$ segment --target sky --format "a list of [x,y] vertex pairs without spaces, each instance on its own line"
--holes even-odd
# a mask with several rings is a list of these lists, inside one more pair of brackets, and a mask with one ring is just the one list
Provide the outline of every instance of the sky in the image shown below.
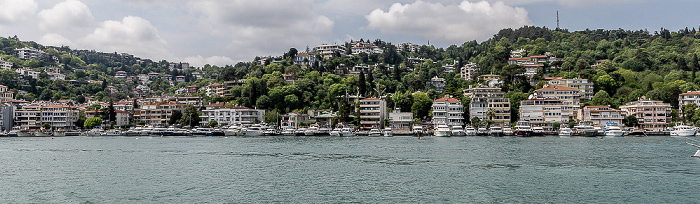
[[34,41],[44,45],[59,46],[108,52],[130,53],[138,57],[176,62],[188,62],[196,67],[208,64],[221,66],[242,61],[252,61],[255,56],[279,56],[293,47],[301,51],[322,44],[341,44],[347,41],[364,39],[369,40],[379,39],[396,44],[407,42],[445,47],[461,44],[470,40],[485,41],[503,28],[517,28],[528,25],[556,28],[556,14],[559,10],[560,27],[572,31],[591,29],[614,29],[659,31],[662,27],[673,31],[700,26],[700,13],[693,10],[700,7],[700,0],[477,0],[396,0],[388,1],[366,0],[0,0],[0,36],[18,36],[21,41]]

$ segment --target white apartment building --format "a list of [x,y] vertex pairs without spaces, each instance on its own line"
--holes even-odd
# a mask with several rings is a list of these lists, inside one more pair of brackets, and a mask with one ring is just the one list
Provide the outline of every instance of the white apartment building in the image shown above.
[[592,122],[593,126],[601,127],[610,126],[615,126],[622,127],[624,126],[623,121],[624,116],[622,115],[622,111],[612,108],[608,105],[604,106],[586,106],[579,110],[578,118],[577,119],[581,121],[588,121]]
[[31,104],[29,105],[21,106],[15,110],[15,116],[14,114],[15,121],[15,125],[22,129],[32,129],[36,130],[41,128],[41,105],[37,104]]
[[571,79],[564,79],[561,77],[545,77],[545,80],[549,80],[550,85],[562,86],[579,89],[580,100],[589,101],[593,98],[594,94],[594,84],[586,79],[581,79],[577,78]]
[[41,107],[41,124],[46,123],[50,125],[52,129],[60,129],[67,130],[75,128],[75,124],[78,120],[79,115],[79,111],[74,107],[69,106],[65,105],[46,105]]
[[265,110],[259,110],[240,106],[235,107],[207,107],[207,109],[202,111],[200,126],[208,126],[208,123],[212,120],[217,121],[219,126],[238,125],[250,125],[264,120]]
[[411,112],[401,112],[398,108],[393,111],[393,112],[389,113],[389,125],[392,129],[407,130],[411,130],[413,122],[413,113]]
[[115,78],[121,79],[125,79],[127,76],[127,72],[125,71],[117,71],[115,74]]
[[450,126],[464,126],[464,120],[463,116],[464,112],[464,108],[460,100],[446,96],[446,97],[435,100],[432,105],[433,115],[432,121],[434,126],[440,125],[442,124]]
[[326,59],[330,58],[337,52],[341,54],[342,55],[344,55],[345,51],[345,47],[344,46],[335,44],[331,45],[326,44],[322,44],[313,48],[315,54],[318,54],[322,56],[322,57]]
[[13,65],[13,63],[8,61],[4,61],[1,57],[0,60],[0,68],[3,69],[11,69]]
[[671,120],[671,105],[667,103],[663,103],[662,101],[656,101],[648,99],[643,96],[636,101],[630,102],[620,107],[621,111],[622,111],[627,115],[634,115],[638,119],[640,128],[652,130],[662,130],[667,128],[668,124]]
[[293,59],[295,64],[310,66],[312,66],[315,62],[315,56],[307,53],[298,53]]
[[570,88],[570,87],[551,85],[553,86],[549,86],[539,89],[535,90],[535,98],[549,98],[562,100],[566,104],[570,104],[578,106],[580,103],[580,92],[578,88]]
[[432,79],[431,77],[431,83],[435,88],[437,92],[442,93],[444,90],[447,84],[446,80],[444,78],[440,78],[436,76],[435,75]]
[[49,80],[65,80],[65,75],[63,74],[52,72],[47,72],[47,77],[48,75]]
[[24,47],[26,48],[16,49],[14,50],[18,52],[17,55],[20,60],[21,59],[25,60],[38,59],[43,52],[35,48],[29,47]]
[[495,113],[491,119],[496,124],[507,126],[510,124],[511,115],[510,106],[510,99],[505,97],[505,92],[502,92],[500,88],[479,86],[481,87],[470,88],[470,89],[464,90],[464,96],[471,98],[470,109],[470,117],[476,117],[481,120],[485,120],[489,119],[488,113],[490,108]]
[[19,68],[14,71],[16,72],[23,76],[29,76],[35,79],[37,79],[39,78],[39,74],[40,72],[32,70],[33,69],[25,68]]
[[[685,105],[693,103],[700,107],[700,91],[686,91],[688,92],[679,94],[679,100],[678,98],[679,104],[679,114],[682,115],[682,107]],[[0,94],[2,92],[1,88],[0,90]]]
[[146,126],[147,125],[166,125],[175,110],[179,111],[185,115],[184,111],[186,104],[170,101],[163,101],[165,102],[147,103],[143,104],[139,109],[134,109],[134,119],[136,123],[144,122]]
[[361,53],[372,54],[382,54],[383,50],[377,46],[372,43],[368,42],[354,42],[356,43],[352,44],[351,51],[352,55],[357,55]]
[[472,80],[476,79],[477,75],[476,75],[479,69],[479,66],[475,63],[469,63],[460,68],[460,77],[463,79],[468,80]]
[[401,51],[412,52],[417,52],[419,48],[420,50],[420,45],[415,44],[408,42],[407,43],[403,43],[396,45],[397,52],[403,52]]
[[14,93],[10,91],[8,91],[8,87],[3,85],[0,85],[0,101],[4,101],[11,100],[14,98]]
[[537,99],[523,100],[520,104],[520,120],[529,121],[530,125],[534,127],[542,127],[546,130],[552,130],[552,128],[554,123],[567,124],[570,119],[574,118],[580,106],[567,103],[559,99],[545,98],[535,98]]
[[381,128],[382,124],[387,116],[386,104],[385,100],[374,98],[368,98],[360,100],[360,128],[363,129]]

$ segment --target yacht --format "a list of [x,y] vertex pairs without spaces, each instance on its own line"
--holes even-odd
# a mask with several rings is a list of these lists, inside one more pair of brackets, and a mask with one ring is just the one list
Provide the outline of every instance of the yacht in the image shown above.
[[581,136],[589,137],[593,137],[597,135],[597,131],[593,126],[587,125],[576,125],[578,126],[574,126],[574,135]]
[[252,126],[247,128],[243,130],[242,129],[243,136],[263,136],[265,131],[265,129],[260,125],[254,125]]
[[334,129],[331,131],[329,133],[330,136],[339,136],[337,137],[341,136],[341,132],[340,129],[336,128],[337,129]]
[[307,128],[305,132],[304,133],[305,136],[312,136],[319,135],[320,131],[318,127],[314,126],[310,126],[312,127]]
[[697,128],[696,128],[692,126],[683,125],[679,125],[674,127],[670,134],[672,136],[682,137],[693,136],[697,133]]
[[393,135],[392,129],[388,127],[383,130],[383,135],[386,137],[392,137]]
[[295,131],[297,131],[293,128],[291,127],[287,127],[280,133],[284,136],[293,136],[295,135]]
[[65,136],[66,130],[61,129],[57,129],[59,130],[55,130],[53,133],[53,136],[56,137],[61,137]]
[[294,134],[297,136],[304,136],[306,131],[306,129],[304,128],[300,128],[296,130],[295,130]]
[[483,128],[478,128],[477,131],[477,136],[488,136],[489,134],[489,133],[488,129],[481,127]]
[[227,136],[236,136],[240,134],[240,127],[231,125],[233,126],[230,126],[224,130],[224,135]]
[[475,128],[471,127],[467,127],[465,131],[465,134],[468,136],[476,136],[477,134],[477,132]]
[[565,127],[560,129],[558,134],[560,135],[558,136],[572,136],[573,134],[573,132],[570,128],[566,127]]
[[193,136],[205,136],[210,132],[214,130],[211,128],[195,128],[190,131],[190,134]]
[[122,131],[121,131],[117,129],[112,129],[114,130],[110,130],[106,132],[102,133],[102,136],[122,136]]
[[48,137],[52,136],[52,134],[50,130],[38,130],[33,132],[33,136],[38,137]]
[[531,136],[532,132],[533,132],[530,125],[528,121],[519,121],[516,123],[515,130],[515,135],[522,137],[527,137]]
[[329,128],[319,128],[319,130],[316,135],[326,136],[329,135],[332,130]]
[[381,135],[381,131],[380,133],[379,129],[372,129],[368,132],[368,136],[372,137],[376,137]]
[[544,136],[544,131],[543,127],[539,127],[539,126],[537,127],[532,127],[531,129],[532,131],[531,136]]
[[617,126],[606,126],[604,129],[604,135],[607,136],[612,136],[619,137],[623,136],[624,132],[622,129]]
[[440,137],[450,137],[452,132],[449,126],[445,125],[438,125],[434,133],[435,136]]
[[414,135],[422,135],[424,134],[424,130],[422,126],[418,125],[414,125],[412,128],[412,131]]
[[96,128],[94,129],[93,129],[87,132],[87,136],[93,136],[91,137],[97,136],[101,136],[105,133],[104,132],[102,129]]
[[348,137],[355,136],[355,134],[352,128],[349,128],[345,127],[347,128],[342,128],[340,131],[340,136],[344,137]]
[[503,135],[506,136],[510,136],[514,135],[514,134],[513,130],[509,127],[505,127],[504,129],[503,127]]
[[490,135],[493,136],[497,136],[495,137],[502,136],[504,135],[504,132],[502,128],[497,126],[495,126],[490,128]]
[[457,125],[452,127],[451,135],[454,136],[466,136],[466,133],[461,125]]

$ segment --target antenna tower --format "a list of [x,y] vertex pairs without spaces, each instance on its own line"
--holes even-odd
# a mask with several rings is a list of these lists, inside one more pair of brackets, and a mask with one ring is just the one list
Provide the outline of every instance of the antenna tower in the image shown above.
[[559,29],[559,13],[557,10],[556,17],[556,28]]

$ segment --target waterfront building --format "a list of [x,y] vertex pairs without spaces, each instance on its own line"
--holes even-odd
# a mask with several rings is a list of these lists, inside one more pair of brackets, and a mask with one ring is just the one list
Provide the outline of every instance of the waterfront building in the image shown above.
[[470,117],[476,117],[482,120],[489,120],[489,110],[494,111],[491,120],[496,124],[507,126],[510,124],[511,115],[510,106],[510,99],[505,97],[505,92],[502,92],[500,88],[493,87],[477,86],[479,87],[470,88],[463,91],[464,96],[471,99],[470,106]]
[[464,108],[460,100],[453,98],[448,95],[443,98],[437,99],[432,103],[433,116],[432,121],[434,126],[437,127],[437,125],[459,126],[463,126],[464,124],[463,120]]
[[15,110],[15,125],[22,129],[32,129],[36,130],[41,128],[41,105],[37,104],[30,104],[19,107]]
[[176,101],[165,101],[161,102],[149,103],[145,103],[139,108],[134,110],[134,119],[136,123],[143,123],[146,125],[151,125],[155,126],[160,125],[167,125],[173,112],[177,110],[184,114],[184,110],[187,104],[175,102]]
[[579,105],[575,105],[571,103],[568,103],[562,100],[550,98],[537,98],[533,99],[520,101],[520,120],[528,121],[532,127],[542,127],[546,130],[553,130],[553,123],[568,124],[569,119],[574,118],[579,108]]
[[651,130],[662,130],[666,129],[668,124],[671,120],[671,105],[667,103],[663,103],[662,101],[656,101],[648,99],[644,96],[642,96],[636,101],[631,102],[619,107],[626,115],[633,115],[638,119],[640,128]]
[[11,69],[13,65],[13,63],[8,61],[4,61],[1,57],[0,60],[0,68],[3,69]]
[[265,110],[261,110],[240,106],[233,107],[215,106],[207,106],[205,110],[202,111],[200,126],[208,126],[209,121],[213,120],[218,122],[219,126],[238,125],[251,125],[262,121],[265,114]]
[[413,120],[413,113],[411,112],[403,112],[398,108],[393,111],[393,112],[389,113],[389,127],[390,127],[395,130],[411,130],[414,121]]
[[0,103],[0,131],[7,131],[11,130],[12,126],[13,117],[14,111],[14,106],[9,105],[2,103]]
[[376,98],[367,98],[360,100],[360,108],[359,106],[360,114],[360,128],[365,129],[370,129],[374,128],[378,129],[381,128],[382,124],[387,116],[386,104],[385,100]]
[[549,85],[563,86],[567,87],[579,89],[580,100],[586,101],[590,101],[593,97],[595,93],[594,92],[594,84],[586,79],[572,78],[574,79],[564,79],[561,77],[545,77],[545,80],[548,80]]
[[288,127],[299,128],[300,123],[305,121],[309,121],[310,118],[308,114],[303,113],[299,112],[291,112],[281,115],[280,116],[280,122],[281,127]]
[[74,129],[77,124],[74,123],[78,121],[79,111],[74,107],[66,105],[46,105],[41,107],[41,125],[46,123],[50,125],[52,129],[61,129],[65,130]]
[[[679,114],[682,115],[682,107],[688,104],[692,103],[697,105],[697,107],[700,107],[700,91],[686,91],[688,92],[679,94],[678,102],[680,103],[678,104],[679,110]],[[2,92],[0,88],[0,93]]]
[[624,127],[623,120],[624,116],[622,115],[622,111],[612,108],[608,105],[604,106],[586,106],[579,110],[578,117],[577,119],[580,121],[590,121],[593,125],[598,127],[613,126]]
[[535,98],[550,98],[562,100],[565,104],[580,105],[580,93],[579,89],[562,86],[551,85],[540,89],[535,90]]

